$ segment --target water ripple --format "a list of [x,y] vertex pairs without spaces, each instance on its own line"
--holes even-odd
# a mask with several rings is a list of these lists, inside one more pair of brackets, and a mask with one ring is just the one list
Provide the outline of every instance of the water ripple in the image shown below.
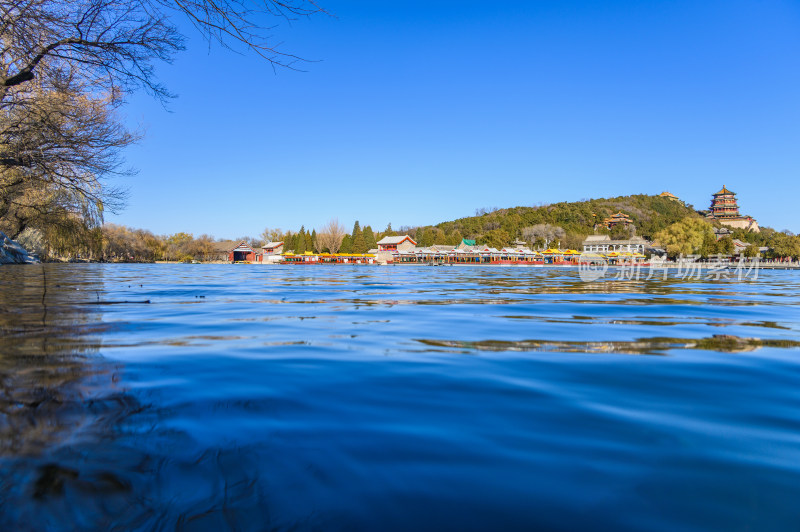
[[758,279],[709,281],[674,278],[583,283],[572,268],[288,267],[179,265],[44,265],[0,269],[0,529],[351,530],[392,529],[702,530],[793,529],[800,520],[796,503],[800,494],[800,277],[794,272],[760,272]]

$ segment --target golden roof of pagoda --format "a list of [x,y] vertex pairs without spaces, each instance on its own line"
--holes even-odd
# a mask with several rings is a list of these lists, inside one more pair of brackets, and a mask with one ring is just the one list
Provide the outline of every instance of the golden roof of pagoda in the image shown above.
[[667,191],[664,191],[658,196],[672,198],[676,198],[677,200],[677,196]]
[[735,193],[727,189],[725,185],[723,185],[722,189],[713,195],[715,196],[720,195],[731,194],[735,194]]

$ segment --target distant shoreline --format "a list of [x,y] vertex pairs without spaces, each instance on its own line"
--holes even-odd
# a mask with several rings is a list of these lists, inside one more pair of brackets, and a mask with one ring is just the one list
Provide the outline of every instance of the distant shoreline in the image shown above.
[[[223,261],[198,262],[193,265],[210,264],[218,265],[225,264],[237,266],[280,266],[303,267],[325,266],[338,267],[391,266],[406,267],[465,267],[522,268],[555,268],[576,269],[581,267],[577,264],[528,264],[524,263],[512,264],[464,263],[349,263],[342,264],[336,263],[298,263],[290,264],[253,262],[236,264]],[[669,262],[661,264],[654,264],[646,263],[635,265],[608,265],[608,269],[659,269],[678,270],[701,269],[716,269],[720,267],[720,263],[706,262],[689,262],[683,263]],[[800,262],[787,263],[773,262],[760,262],[752,264],[743,262],[742,268],[782,270],[800,270]],[[726,269],[735,269],[740,265],[737,261],[725,264]],[[175,261],[158,261],[154,264],[191,264]]]
[[[128,262],[120,261],[111,262],[91,261],[50,261],[42,264],[143,264],[166,265],[182,264],[189,265],[219,265],[272,267],[276,266],[307,267],[319,266],[344,267],[384,266],[413,267],[482,267],[505,268],[556,268],[575,269],[581,266],[577,264],[528,264],[524,263],[512,264],[466,263],[347,263],[342,264],[332,263],[298,263],[290,264],[254,262],[250,263],[233,263],[225,261],[202,261],[191,263],[179,261]],[[643,263],[636,265],[608,265],[607,269],[651,269],[658,270],[665,269],[669,270],[718,269],[721,264],[710,262],[688,262],[684,263],[669,262],[658,264]],[[745,269],[792,270],[800,270],[800,262],[785,263],[777,262],[761,261],[755,264],[745,263],[740,266]],[[725,269],[735,269],[739,266],[738,262],[725,263]]]

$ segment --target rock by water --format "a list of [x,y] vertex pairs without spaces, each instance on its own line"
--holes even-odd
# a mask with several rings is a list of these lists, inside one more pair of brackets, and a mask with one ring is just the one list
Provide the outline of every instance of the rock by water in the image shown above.
[[28,264],[40,262],[36,256],[32,255],[17,242],[9,238],[2,232],[0,232],[0,264]]

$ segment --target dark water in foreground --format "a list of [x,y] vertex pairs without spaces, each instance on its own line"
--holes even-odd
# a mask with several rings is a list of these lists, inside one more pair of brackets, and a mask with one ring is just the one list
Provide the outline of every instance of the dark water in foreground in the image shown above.
[[800,520],[800,276],[794,272],[760,272],[759,279],[741,282],[668,280],[582,283],[574,270],[524,268],[292,267],[173,265],[52,265],[0,267],[0,529],[289,530],[798,530]]

